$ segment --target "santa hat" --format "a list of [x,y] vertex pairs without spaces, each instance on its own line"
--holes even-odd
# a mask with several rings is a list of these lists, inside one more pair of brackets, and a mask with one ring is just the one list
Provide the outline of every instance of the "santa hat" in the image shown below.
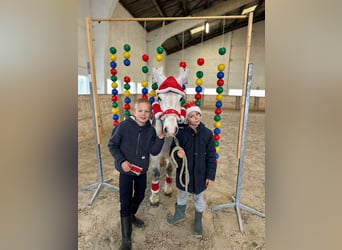
[[169,92],[173,92],[183,95],[181,96],[185,96],[185,93],[182,87],[181,86],[173,76],[168,76],[161,84],[158,89],[156,94]]
[[178,77],[176,78],[172,76],[170,76],[166,77],[163,73],[163,67],[158,67],[160,68],[153,68],[153,71],[154,79],[157,83],[159,87],[158,86],[157,94],[161,93],[165,93],[170,91],[173,92],[180,94],[184,97],[185,93],[182,87],[182,84],[187,84],[188,73],[188,69],[186,69],[180,68],[180,72]]
[[185,104],[184,105],[184,106],[186,109],[185,123],[187,123],[187,120],[190,113],[195,111],[201,114],[199,115],[202,115],[202,113],[201,109],[197,106],[195,105],[194,101],[190,101],[192,102],[189,102]]

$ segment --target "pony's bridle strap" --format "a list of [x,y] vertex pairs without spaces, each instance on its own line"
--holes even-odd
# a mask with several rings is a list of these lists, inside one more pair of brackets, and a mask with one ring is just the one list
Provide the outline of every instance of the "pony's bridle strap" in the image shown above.
[[181,118],[181,114],[176,110],[174,109],[166,109],[165,112],[164,110],[160,116],[161,121],[162,120],[166,118],[163,116],[172,115],[176,115],[178,118],[179,119]]

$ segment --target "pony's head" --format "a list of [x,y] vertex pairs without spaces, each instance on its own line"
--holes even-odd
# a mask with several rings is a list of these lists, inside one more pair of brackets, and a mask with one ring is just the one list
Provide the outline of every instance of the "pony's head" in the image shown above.
[[184,121],[185,114],[185,110],[181,106],[182,99],[185,97],[185,93],[182,87],[182,84],[187,84],[188,70],[180,67],[180,75],[176,78],[172,76],[167,77],[163,74],[162,67],[157,69],[153,68],[154,80],[158,83],[157,98],[156,102],[152,104],[153,109],[156,120],[156,130],[159,131],[162,129],[166,137],[175,136],[178,131],[178,124]]

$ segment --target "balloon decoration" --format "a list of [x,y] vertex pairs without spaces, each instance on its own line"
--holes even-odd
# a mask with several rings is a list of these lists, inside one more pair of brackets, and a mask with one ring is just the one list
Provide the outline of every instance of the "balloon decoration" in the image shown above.
[[[151,90],[149,94],[150,98],[149,99],[150,103],[154,103],[155,102],[156,92],[157,88],[158,90],[158,86],[157,82],[153,82],[151,88]],[[162,53],[163,55],[164,50],[163,47],[159,46],[158,46],[156,50],[157,54],[155,55],[155,59],[157,62],[161,62],[163,58]]]
[[115,47],[111,47],[110,50],[110,63],[111,71],[110,69],[112,84],[111,83],[112,89],[112,98],[111,96],[112,102],[112,111],[113,127],[119,124],[119,116],[118,97],[118,92],[117,87],[118,89],[117,76],[117,67],[116,58],[117,60],[116,53],[117,51]]
[[[202,93],[201,95],[202,89],[201,85],[203,84],[203,79],[202,81],[203,75],[203,71],[197,71],[196,74],[197,78],[195,84],[196,82],[196,86],[195,91],[196,91],[195,98],[196,101],[195,102],[196,106],[200,106],[199,107],[201,106]],[[197,59],[197,63],[200,67],[201,66],[204,64],[204,58],[199,58]]]
[[[220,137],[220,133],[221,133],[220,129],[221,125],[221,121],[222,105],[223,95],[224,75],[225,65],[223,64],[218,64],[217,68],[218,70],[217,76],[216,101],[215,106],[214,125],[215,129],[213,131],[214,135],[213,135],[215,143],[216,155],[216,159],[217,161],[219,157],[220,147],[220,141],[219,143]],[[226,48],[222,47],[218,50],[219,55],[223,56],[226,52]]]
[[[185,61],[180,61],[179,66],[180,67],[184,69],[186,69],[187,64],[186,63]],[[186,98],[182,98],[181,103],[182,107],[186,102]],[[184,91],[185,93],[186,87],[186,86],[183,82],[182,87],[182,88]]]
[[[148,84],[147,80],[143,80],[141,83],[142,87],[142,98],[147,99],[148,97]],[[145,66],[142,66],[142,71],[144,74],[148,73],[149,69],[147,65],[143,65]],[[142,57],[142,59],[144,62],[148,62],[149,58],[148,54],[143,54]]]
[[[125,96],[124,100],[124,104],[123,106],[124,110],[124,114],[125,116],[129,116],[130,114],[130,110],[131,106],[130,105],[131,102],[130,93],[131,95],[130,90],[129,92],[131,86],[130,85],[131,80],[129,76],[125,76],[123,80],[124,82],[124,86],[123,84],[124,90],[123,95]],[[130,52],[129,52],[131,48],[129,44],[124,44],[123,48],[124,50],[123,57],[124,55],[124,65],[128,67],[131,64],[129,59],[130,57]]]

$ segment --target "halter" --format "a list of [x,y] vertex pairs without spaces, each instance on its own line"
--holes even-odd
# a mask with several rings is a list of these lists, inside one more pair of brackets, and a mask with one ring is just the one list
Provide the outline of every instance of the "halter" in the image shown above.
[[164,111],[162,113],[159,118],[159,119],[163,120],[165,119],[167,115],[176,115],[178,118],[179,121],[181,117],[181,115],[177,110],[173,109],[169,109],[171,108],[167,109]]

